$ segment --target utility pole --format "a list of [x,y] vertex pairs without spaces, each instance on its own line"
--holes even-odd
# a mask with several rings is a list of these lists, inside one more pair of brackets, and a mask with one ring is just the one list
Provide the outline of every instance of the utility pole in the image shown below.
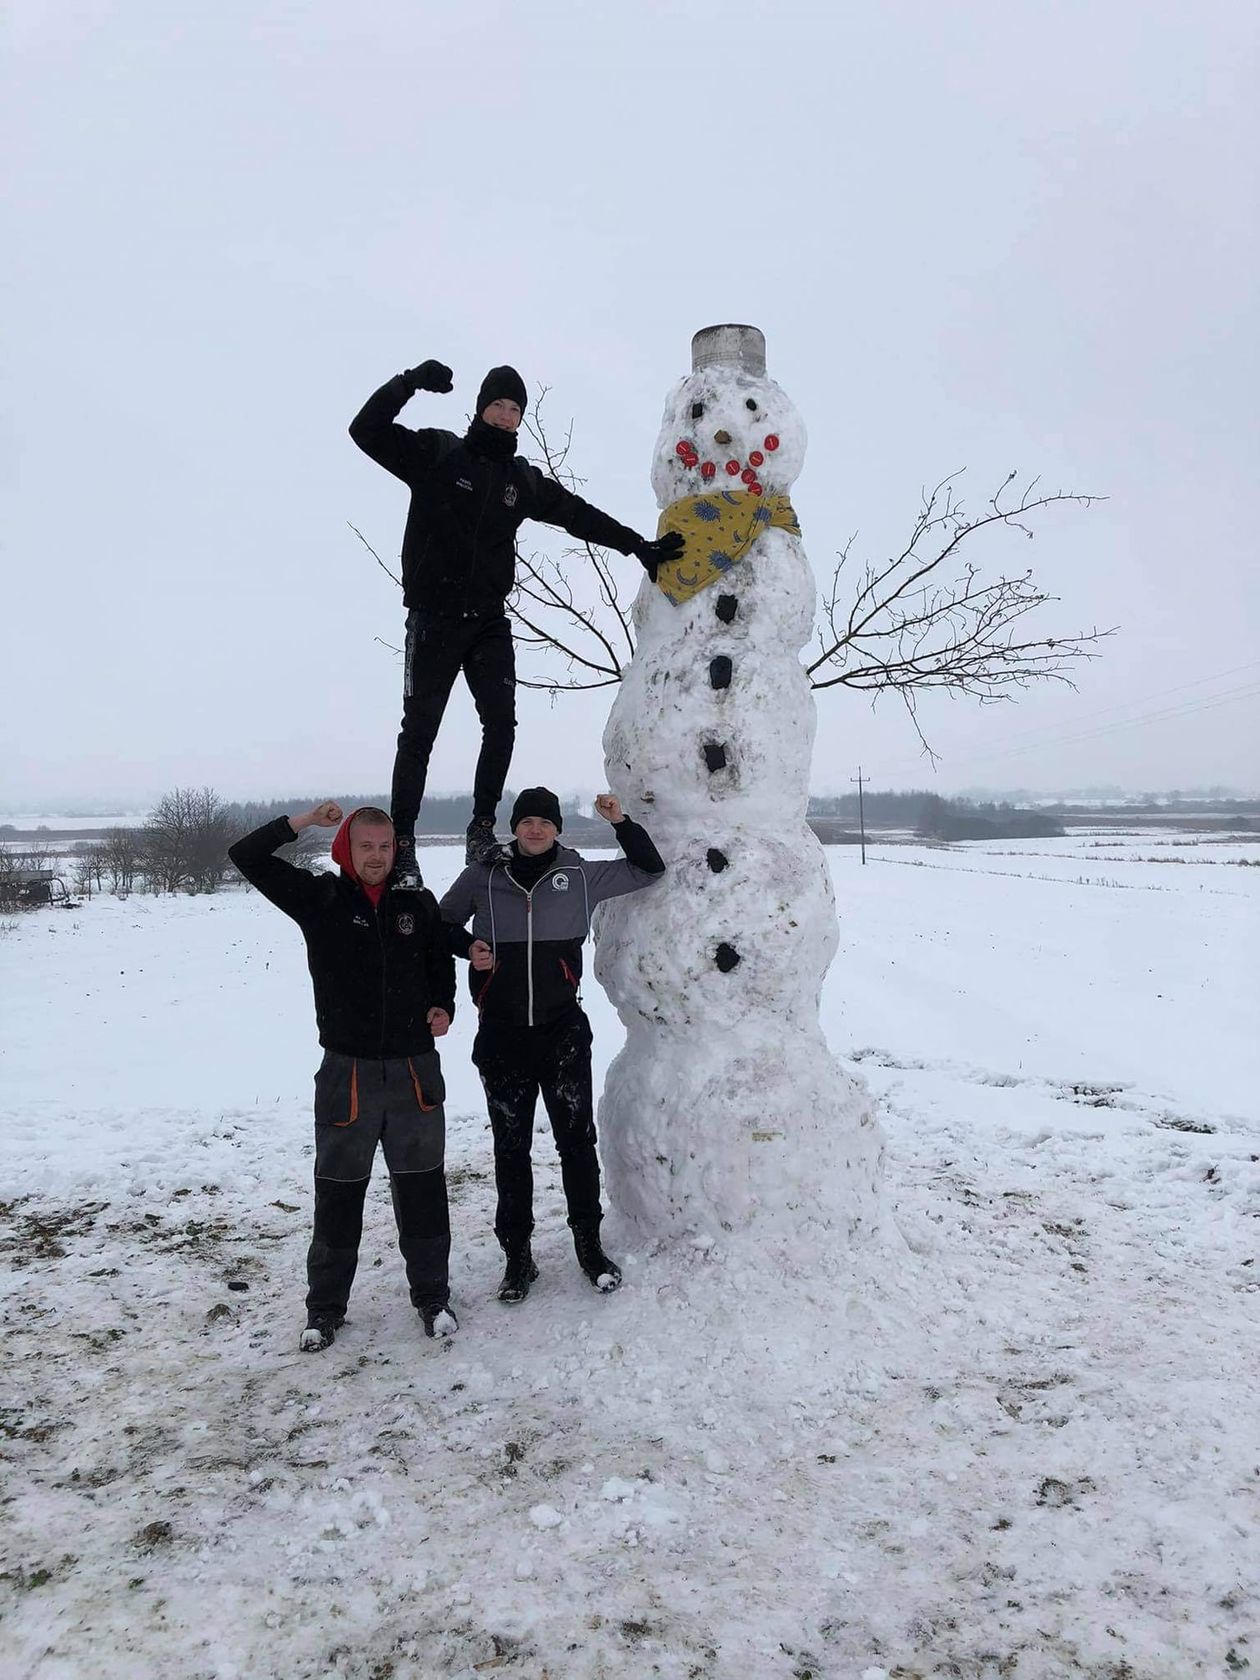
[[863,788],[863,771],[859,765],[857,778],[850,778],[851,783],[855,781],[858,788],[860,834],[861,848],[861,862],[864,867],[866,863],[866,841],[864,821]]

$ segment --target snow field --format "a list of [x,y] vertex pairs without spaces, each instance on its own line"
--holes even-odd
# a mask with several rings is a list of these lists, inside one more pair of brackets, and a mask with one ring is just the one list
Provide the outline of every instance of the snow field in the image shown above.
[[[42,1680],[105,1676],[399,1680],[476,1675],[935,1680],[1165,1680],[1244,1673],[1257,1665],[1256,1279],[1260,1178],[1256,1091],[1255,871],[1154,865],[1147,833],[1094,855],[1086,838],[954,849],[829,850],[842,935],[821,1008],[831,1048],[871,1082],[887,1139],[886,1198],[899,1236],[776,1271],[749,1241],[706,1234],[650,1252],[609,1219],[608,1245],[627,1273],[620,1293],[599,1297],[573,1263],[550,1142],[537,1145],[539,1285],[520,1308],[498,1306],[489,1137],[472,1068],[467,1004],[444,1046],[458,1338],[425,1342],[407,1305],[383,1173],[372,1189],[351,1322],[326,1355],[296,1353],[309,1208],[309,1091],[317,1056],[300,939],[283,918],[245,891],[202,900],[109,900],[24,918],[0,943],[3,1009],[4,1511],[2,1673]],[[622,1040],[613,1008],[588,980],[599,1076]],[[456,852],[425,851],[439,887],[457,871]]]

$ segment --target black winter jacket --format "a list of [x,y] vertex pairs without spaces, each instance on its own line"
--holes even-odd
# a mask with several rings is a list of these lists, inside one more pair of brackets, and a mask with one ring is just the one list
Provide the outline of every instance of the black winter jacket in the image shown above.
[[359,1058],[419,1056],[435,1048],[426,1016],[433,1005],[454,1014],[455,972],[448,939],[432,893],[388,887],[375,908],[359,883],[345,874],[313,873],[273,855],[277,848],[296,839],[287,817],[280,817],[235,842],[228,854],[242,874],[269,900],[298,923],[306,942],[320,1041],[324,1048]]
[[409,379],[399,374],[372,395],[349,426],[350,437],[367,454],[410,487],[411,500],[402,547],[404,605],[447,617],[500,615],[515,579],[516,531],[527,518],[555,525],[573,536],[629,555],[643,539],[520,458],[490,460],[451,432],[434,429],[413,430],[397,423],[395,418],[414,392]]
[[[578,852],[559,845],[543,860],[520,860],[512,846],[504,861],[468,866],[445,894],[440,905],[455,951],[465,956],[474,938],[491,945],[495,965],[487,971],[469,970],[469,989],[483,1019],[521,1026],[544,1026],[576,1008],[582,971],[582,946],[590,927],[590,913],[599,902],[645,888],[663,873],[665,865],[646,831],[627,817],[613,828],[626,857],[612,860],[584,860]],[[462,931],[471,916],[471,933]]]

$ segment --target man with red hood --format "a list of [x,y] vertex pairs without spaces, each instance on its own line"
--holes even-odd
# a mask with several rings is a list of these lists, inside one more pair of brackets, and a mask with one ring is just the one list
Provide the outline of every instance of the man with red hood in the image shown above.
[[517,456],[517,435],[528,402],[521,374],[509,365],[490,369],[477,394],[473,419],[464,437],[440,429],[409,429],[396,418],[415,392],[449,393],[453,388],[452,369],[431,358],[389,380],[369,398],[350,425],[350,436],[360,449],[407,485],[411,496],[401,555],[406,627],[403,713],[394,768],[390,807],[398,844],[398,878],[410,886],[420,884],[413,840],[432,748],[455,680],[462,670],[483,730],[474,780],[472,820],[467,831],[466,863],[489,861],[499,853],[494,824],[512,755],[516,728],[514,653],[506,600],[515,584],[516,532],[530,519],[560,527],[575,538],[637,557],[654,579],[659,563],[680,553],[684,539],[676,533],[648,541]]
[[[455,966],[435,900],[428,890],[401,890],[390,882],[395,860],[395,834],[388,815],[370,806],[347,815],[328,800],[299,816],[277,818],[234,843],[228,856],[263,895],[298,923],[306,943],[323,1059],[315,1076],[314,1230],[307,1261],[307,1321],[298,1343],[303,1352],[327,1349],[344,1321],[361,1238],[364,1202],[378,1141],[384,1150],[412,1303],[429,1337],[452,1335],[459,1326],[449,1304],[448,1270],[450,1234],[444,1166],[444,1085],[435,1040],[447,1032],[454,1012]],[[339,874],[309,872],[274,854],[311,826],[339,828],[331,849]]]

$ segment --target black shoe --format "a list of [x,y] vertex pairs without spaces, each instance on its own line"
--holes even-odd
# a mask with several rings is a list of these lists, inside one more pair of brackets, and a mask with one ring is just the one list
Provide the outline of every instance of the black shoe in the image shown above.
[[423,881],[417,860],[414,836],[398,834],[396,838],[396,851],[393,872],[393,885],[403,890],[418,891],[423,887]]
[[334,1343],[337,1330],[345,1324],[344,1315],[312,1314],[299,1338],[299,1350],[305,1352],[313,1352],[324,1351]]
[[527,1241],[523,1246],[505,1249],[506,1261],[505,1271],[498,1292],[498,1298],[501,1302],[512,1304],[522,1301],[527,1297],[531,1284],[538,1279],[538,1269],[533,1259],[530,1245]]
[[600,1241],[598,1224],[573,1227],[575,1249],[579,1265],[593,1286],[603,1293],[612,1293],[622,1282],[621,1269],[603,1252]]
[[425,1336],[431,1338],[444,1338],[453,1336],[458,1330],[458,1321],[447,1300],[421,1305],[418,1310],[423,1324]]
[[466,831],[466,865],[482,863],[488,864],[498,860],[503,849],[495,834],[494,818],[473,818]]

